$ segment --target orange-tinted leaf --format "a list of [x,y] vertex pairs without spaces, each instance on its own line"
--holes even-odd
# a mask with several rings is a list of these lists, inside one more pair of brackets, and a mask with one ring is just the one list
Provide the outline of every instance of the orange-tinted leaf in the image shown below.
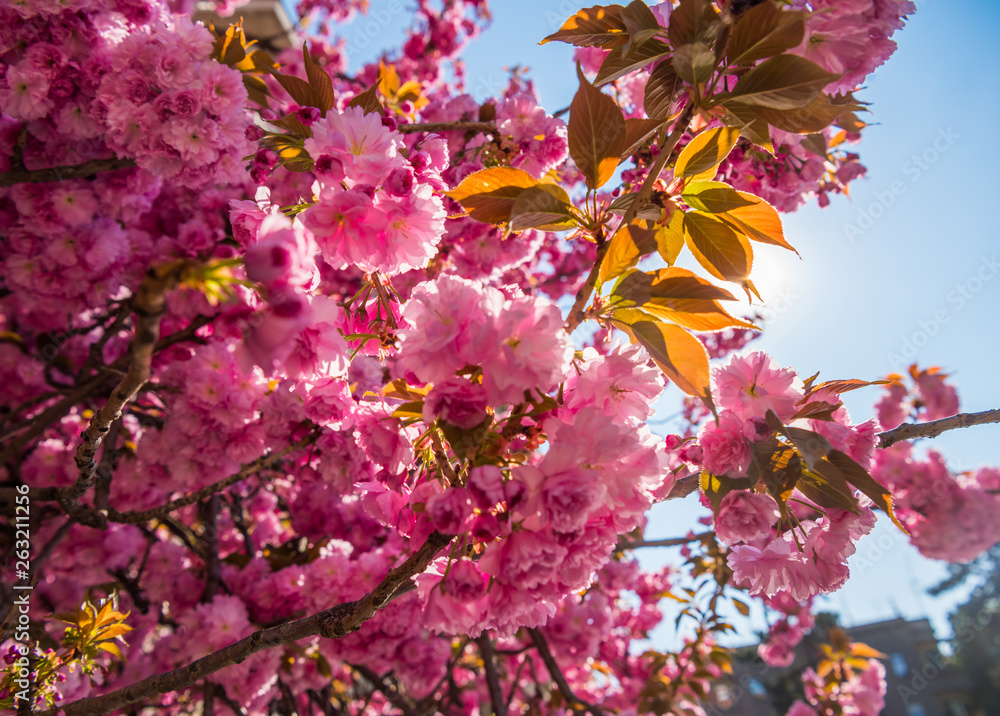
[[674,170],[675,176],[684,177],[689,177],[697,175],[719,165],[729,154],[739,138],[739,130],[729,127],[719,127],[704,131],[692,139],[680,154]]
[[598,285],[617,277],[635,265],[640,258],[657,250],[657,244],[655,238],[655,232],[633,224],[620,227],[610,241],[599,271],[598,280]]
[[580,86],[571,104],[568,126],[568,139],[569,151],[574,161],[586,179],[588,188],[593,189],[599,188],[611,178],[618,165],[625,146],[626,128],[624,116],[615,101],[595,88],[578,68]]
[[[710,389],[708,354],[700,341],[684,329],[674,325],[646,320],[641,312],[625,309],[621,312],[615,311],[612,319],[616,326],[628,333],[633,342],[643,345],[663,373],[684,392],[701,399],[707,404],[712,405]],[[629,319],[640,319],[630,324]]]
[[509,214],[511,230],[518,231],[533,228],[545,231],[562,231],[577,227],[578,223],[573,213],[570,198],[562,187],[552,184],[540,184],[523,190],[514,201]]
[[863,643],[856,642],[851,645],[850,649],[852,656],[863,658],[886,659],[887,655]]
[[658,228],[656,236],[657,248],[660,256],[672,267],[684,245],[683,222],[684,212],[675,208],[668,222]]
[[653,299],[697,299],[714,301],[719,300],[736,300],[735,296],[726,289],[715,285],[699,277],[689,270],[677,267],[673,267],[650,272],[632,271],[615,288],[614,294],[639,304],[644,304]]
[[446,193],[465,207],[471,218],[486,223],[499,224],[508,223],[515,200],[525,189],[539,185],[538,181],[522,170],[508,167],[496,167],[479,171],[468,176],[453,190]]
[[684,187],[682,194],[683,200],[694,209],[715,214],[723,213],[741,207],[751,206],[755,203],[742,196],[730,186],[722,182],[708,181],[697,181],[687,183]]
[[619,5],[610,5],[606,6],[595,6],[583,9],[565,21],[560,30],[547,36],[540,44],[552,41],[562,41],[581,47],[600,46],[607,49],[624,44],[628,39],[627,28],[621,16],[623,8]]
[[731,63],[736,64],[746,64],[775,55],[797,46],[802,42],[805,29],[805,12],[780,10],[772,0],[766,0],[743,13],[737,20],[729,37],[726,50]]
[[738,191],[741,197],[751,203],[751,205],[728,210],[720,217],[737,230],[747,235],[750,239],[763,243],[779,246],[798,253],[784,238],[781,218],[773,207],[763,199],[747,192]]
[[683,226],[687,244],[701,265],[713,275],[723,280],[735,282],[741,282],[749,276],[752,266],[752,251],[746,237],[736,232],[726,224],[712,216],[701,212],[693,211],[685,214]]

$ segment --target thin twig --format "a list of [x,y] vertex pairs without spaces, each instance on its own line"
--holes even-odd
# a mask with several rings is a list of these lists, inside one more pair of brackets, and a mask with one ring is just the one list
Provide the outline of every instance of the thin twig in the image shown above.
[[7,187],[20,183],[38,183],[51,182],[79,178],[89,178],[100,172],[136,166],[135,160],[129,158],[121,159],[106,159],[92,160],[79,165],[58,166],[44,169],[30,170],[13,170],[0,173],[0,187]]
[[203,538],[205,543],[206,563],[206,580],[204,589],[200,600],[207,603],[212,601],[218,589],[221,579],[221,562],[219,556],[218,523],[220,497],[218,493],[211,496],[204,508],[204,529]]
[[568,704],[578,704],[595,716],[600,716],[605,713],[597,706],[578,698],[573,692],[550,650],[543,634],[537,628],[529,628],[528,632],[552,679]]
[[244,480],[255,474],[273,467],[289,454],[315,441],[321,430],[316,429],[303,438],[276,452],[259,458],[245,465],[236,473],[194,492],[183,496],[158,507],[143,511],[131,512],[120,512],[112,508],[108,510],[107,519],[113,523],[140,524],[156,518],[161,518],[180,508],[194,504],[208,497]]
[[949,430],[971,427],[976,425],[996,423],[1000,422],[1000,408],[976,413],[965,413],[924,423],[905,423],[892,430],[878,434],[878,447],[885,449],[901,441],[922,438],[934,438]]
[[394,686],[387,684],[381,676],[367,666],[358,664],[351,664],[350,666],[368,681],[373,687],[379,691],[397,708],[406,716],[418,716],[418,712],[409,702]]
[[128,370],[103,407],[95,413],[83,435],[75,456],[75,460],[79,473],[74,484],[60,491],[59,501],[64,510],[72,517],[91,526],[102,528],[106,527],[106,521],[101,513],[85,510],[77,501],[93,486],[97,465],[94,458],[104,438],[115,421],[119,419],[125,406],[132,401],[152,375],[152,360],[159,337],[161,319],[166,309],[166,292],[177,284],[180,274],[187,267],[187,261],[180,260],[149,269],[142,281],[132,301],[132,307],[135,315],[134,335],[129,351],[130,360]]
[[416,575],[424,571],[442,549],[455,537],[434,532],[421,547],[399,566],[390,570],[374,590],[357,601],[339,605],[310,616],[258,631],[241,640],[178,669],[152,676],[101,696],[84,698],[57,708],[39,712],[40,716],[57,716],[58,711],[67,716],[99,716],[157,695],[169,693],[191,686],[210,674],[237,663],[258,652],[319,634],[328,638],[338,638],[355,631],[378,611],[396,593]]
[[480,650],[484,665],[490,697],[492,713],[496,716],[507,716],[507,706],[502,693],[496,666],[495,650],[491,639],[485,631],[476,640]]
[[653,540],[640,540],[628,542],[620,542],[616,547],[617,550],[644,548],[647,547],[664,547],[679,546],[700,540],[714,533],[712,532],[703,532],[689,536],[676,538]]

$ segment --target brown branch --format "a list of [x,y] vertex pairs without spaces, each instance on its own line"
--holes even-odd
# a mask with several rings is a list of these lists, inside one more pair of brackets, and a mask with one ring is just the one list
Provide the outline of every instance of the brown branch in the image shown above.
[[[651,195],[653,187],[663,169],[670,158],[677,143],[687,129],[693,114],[694,104],[688,104],[678,118],[669,136],[664,143],[652,164],[646,178],[634,198],[618,226],[626,226],[634,220]],[[574,304],[569,313],[566,326],[567,334],[571,332],[585,320],[584,307],[595,289],[600,268],[606,249],[606,244],[599,247],[594,266],[583,286],[577,293]]]
[[[93,377],[68,395],[33,418],[23,420],[5,429],[0,436],[1,442],[25,428],[30,428],[9,443],[0,459],[0,464],[7,462],[23,447],[35,437],[43,433],[46,428],[64,415],[93,391],[104,383],[107,373],[121,373],[128,367],[129,356],[125,355],[109,366],[102,366],[100,374]],[[198,315],[187,327],[169,335],[157,342],[153,353],[158,353],[175,344],[190,340],[200,339],[196,336],[196,331],[218,317]],[[55,496],[44,498],[36,497],[32,492],[32,498],[54,500]]]
[[671,490],[664,500],[680,499],[700,489],[700,473],[677,478]]
[[12,170],[0,174],[0,187],[7,187],[20,183],[37,183],[52,182],[80,178],[87,179],[101,172],[136,166],[136,161],[130,158],[119,159],[106,159],[92,160],[79,165],[58,166],[44,169],[30,170]]
[[393,686],[389,684],[378,674],[367,666],[358,664],[350,664],[351,668],[357,672],[375,688],[382,693],[392,705],[399,709],[404,716],[418,716],[418,712],[400,692]]
[[594,716],[601,716],[605,713],[599,707],[582,700],[575,695],[562,673],[560,668],[550,650],[543,634],[537,628],[529,628],[528,632],[552,679],[565,700],[569,704],[578,704]]
[[497,672],[494,645],[488,634],[484,631],[476,640],[480,650],[484,665],[490,697],[492,713],[496,716],[507,716],[507,705],[504,699]]
[[411,133],[422,132],[463,131],[467,131],[496,134],[498,133],[496,125],[486,122],[458,121],[446,122],[403,124],[398,125],[398,131],[405,134]]
[[112,508],[108,510],[107,519],[112,522],[130,524],[141,524],[153,519],[161,518],[180,508],[194,504],[248,478],[254,474],[271,468],[292,452],[314,442],[321,432],[318,427],[305,437],[274,453],[259,458],[245,465],[236,473],[194,492],[190,493],[158,507],[143,511],[131,512],[120,512]]
[[679,546],[700,540],[714,533],[712,532],[704,532],[685,537],[655,540],[640,540],[628,542],[619,542],[615,550],[634,549],[648,547],[662,547]]
[[106,520],[101,513],[80,507],[78,501],[94,484],[97,467],[94,457],[113,423],[119,419],[125,406],[134,399],[138,392],[152,376],[152,360],[159,337],[160,323],[166,308],[166,292],[177,284],[180,274],[187,266],[188,261],[180,260],[149,269],[142,281],[132,301],[132,306],[135,317],[134,335],[129,351],[130,360],[128,370],[103,407],[96,412],[82,436],[82,441],[76,452],[75,459],[79,474],[74,484],[60,491],[59,502],[68,515],[78,521],[102,529],[106,527]]
[[905,423],[892,430],[878,434],[878,447],[882,449],[887,448],[901,441],[922,438],[934,438],[949,430],[971,427],[976,425],[996,423],[1000,422],[1000,408],[976,413],[965,413],[924,423]]
[[218,590],[221,579],[221,562],[219,556],[218,523],[220,497],[218,493],[211,496],[204,507],[204,527],[203,538],[205,542],[206,564],[206,579],[201,601],[207,603],[212,601]]
[[228,666],[242,662],[255,653],[319,634],[328,638],[338,638],[355,631],[416,575],[424,571],[440,551],[455,537],[433,532],[423,545],[400,565],[390,570],[374,590],[357,601],[339,605],[316,614],[255,632],[247,637],[178,669],[152,676],[101,696],[84,698],[57,708],[40,712],[41,716],[56,716],[59,711],[66,716],[99,716],[151,697],[172,692],[192,686],[205,677]]

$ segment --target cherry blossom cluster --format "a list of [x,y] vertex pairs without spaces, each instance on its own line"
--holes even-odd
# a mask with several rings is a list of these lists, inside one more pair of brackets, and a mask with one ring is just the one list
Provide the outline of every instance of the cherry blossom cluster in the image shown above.
[[[772,597],[783,593],[797,601],[841,588],[849,575],[845,560],[855,551],[855,543],[874,527],[875,515],[869,508],[861,507],[857,513],[835,508],[820,509],[803,495],[787,503],[790,519],[783,517],[776,500],[767,493],[735,488],[722,497],[715,514],[715,533],[719,540],[731,547],[729,562],[736,583],[747,587],[751,594]],[[784,424],[791,423],[804,403],[827,400],[838,406],[839,398],[821,389],[806,397],[792,369],[782,368],[765,353],[757,352],[743,356],[735,355],[715,372],[713,397],[719,409],[718,421],[706,422],[695,442],[679,445],[678,458],[713,475],[745,478],[754,454],[754,446],[768,440],[774,432],[766,417],[770,412]],[[876,426],[874,420],[853,426],[843,405],[832,413],[833,421],[809,420],[810,428],[827,439],[833,449],[841,451],[863,466],[870,465],[875,448]]]

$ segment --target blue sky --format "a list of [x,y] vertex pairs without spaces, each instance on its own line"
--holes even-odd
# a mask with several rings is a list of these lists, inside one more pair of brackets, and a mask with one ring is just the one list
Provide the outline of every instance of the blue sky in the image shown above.
[[[784,220],[786,237],[802,253],[802,260],[783,250],[756,245],[755,278],[764,296],[765,332],[755,345],[805,376],[821,370],[821,378],[878,378],[916,362],[944,367],[958,385],[964,412],[1000,408],[1000,383],[995,376],[1000,342],[996,310],[1000,301],[1000,272],[994,170],[1000,163],[1000,145],[990,121],[998,115],[997,77],[1000,72],[1000,49],[993,38],[1000,8],[984,0],[959,3],[925,0],[904,30],[895,36],[900,49],[870,80],[858,97],[871,103],[863,142],[857,147],[869,174],[851,185],[851,197],[835,196],[827,209],[811,205]],[[577,86],[569,47],[558,43],[536,44],[581,5],[567,0],[493,0],[493,25],[465,53],[467,90],[482,101],[505,86],[507,66],[529,66],[542,104],[552,112],[568,105]],[[924,591],[944,575],[944,564],[923,559],[885,519],[859,545],[848,586],[823,601],[819,607],[840,613],[844,624],[860,624],[901,615],[909,619],[929,615],[940,637],[948,635],[947,612],[964,598],[961,592],[931,599]],[[373,57],[377,49],[397,45],[412,5],[401,0],[372,0],[369,16],[345,28],[352,68]],[[947,433],[933,442],[957,471],[1000,462],[1000,425]],[[674,537],[692,527],[700,509],[689,500],[657,506],[651,518],[648,537]],[[846,394],[846,402],[857,423],[871,417],[877,389]],[[673,550],[643,551],[643,560],[650,564],[677,558]],[[677,392],[668,392],[660,414],[675,413]],[[760,626],[763,617],[755,611],[751,623]]]

